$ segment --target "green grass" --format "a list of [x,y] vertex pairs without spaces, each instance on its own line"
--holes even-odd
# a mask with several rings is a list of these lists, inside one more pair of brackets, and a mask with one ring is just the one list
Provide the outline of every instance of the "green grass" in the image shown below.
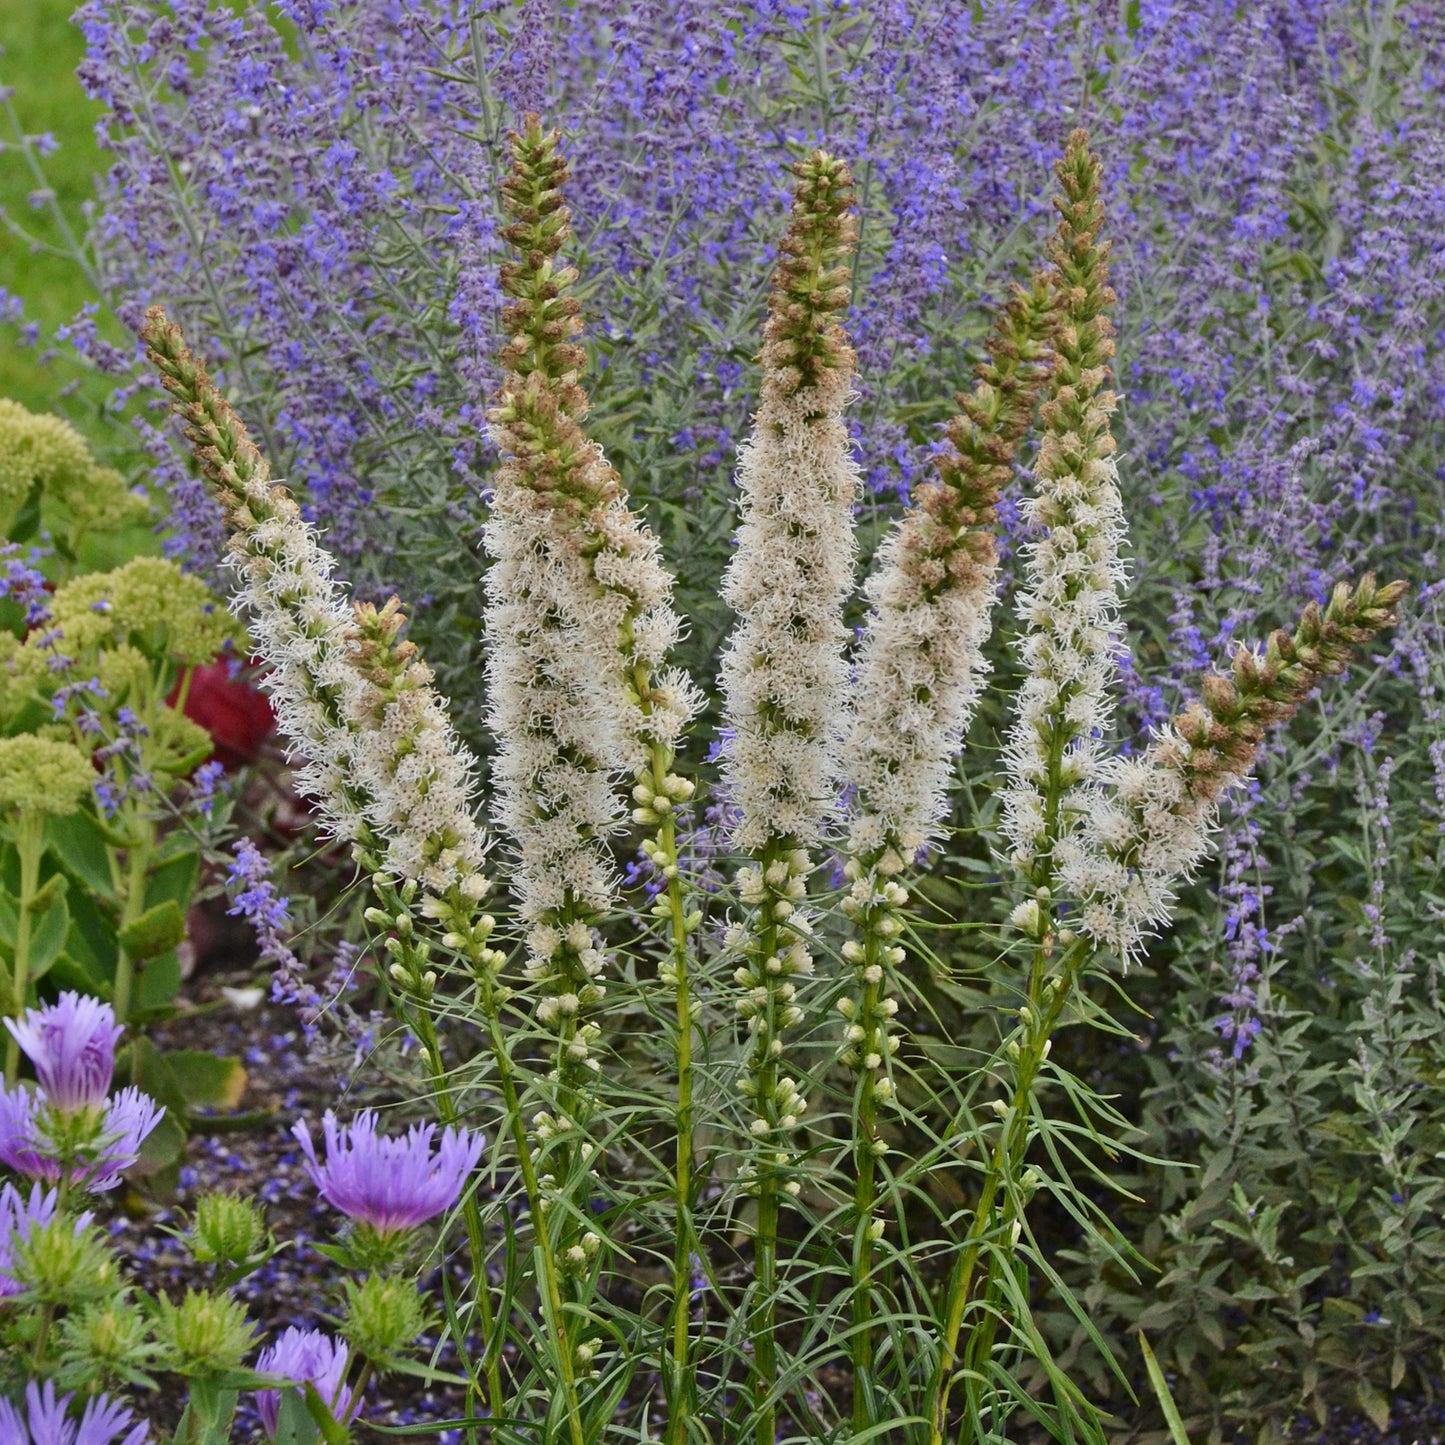
[[[95,194],[94,177],[106,164],[92,132],[102,108],[86,98],[74,73],[83,53],[83,38],[68,22],[77,0],[21,0],[0,5],[0,83],[13,88],[12,106],[24,131],[31,135],[52,133],[60,148],[42,160],[46,181],[54,192],[60,209],[77,233],[83,229],[82,204]],[[0,231],[0,286],[23,298],[27,319],[40,322],[43,334],[69,320],[94,293],[73,261],[34,250],[7,231]],[[38,349],[23,348],[0,336],[0,394],[12,397],[33,410],[56,410],[62,386],[74,374],[62,366],[47,368],[37,365]],[[48,214],[31,206],[29,198],[38,186],[22,154],[13,146],[8,124],[0,114],[0,136],[7,144],[0,156],[0,208],[49,246],[61,245],[61,230]],[[83,394],[93,405],[66,407],[71,420],[82,426],[107,389],[98,379],[85,385]]]

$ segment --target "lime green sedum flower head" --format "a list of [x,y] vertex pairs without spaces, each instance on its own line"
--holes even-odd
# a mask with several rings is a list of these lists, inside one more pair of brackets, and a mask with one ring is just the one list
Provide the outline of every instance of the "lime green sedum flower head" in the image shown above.
[[209,663],[235,630],[229,615],[205,582],[164,558],[140,557],[111,572],[82,575],[58,589],[51,609],[68,647],[84,647],[129,639],[153,654],[163,653],[184,666]]
[[0,397],[0,519],[12,520],[37,486],[43,496],[65,507],[75,532],[117,526],[147,517],[150,508],[144,498],[132,492],[119,473],[96,462],[79,432],[56,415],[31,413],[14,401]]
[[77,812],[94,781],[95,773],[89,758],[72,744],[31,734],[0,739],[0,811],[25,811],[61,817]]

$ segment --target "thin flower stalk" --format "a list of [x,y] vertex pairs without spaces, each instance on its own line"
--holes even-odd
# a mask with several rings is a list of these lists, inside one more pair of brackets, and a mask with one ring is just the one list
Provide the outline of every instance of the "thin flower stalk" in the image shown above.
[[899,1043],[890,1026],[898,1008],[893,972],[904,959],[902,911],[909,897],[898,877],[936,836],[944,816],[950,769],[974,712],[985,669],[983,652],[996,599],[996,507],[1049,372],[1047,342],[1054,325],[1054,297],[1049,277],[1041,272],[1027,288],[1017,288],[998,321],[972,391],[958,398],[960,410],[948,428],[946,447],[934,461],[938,472],[886,538],[864,592],[872,604],[859,652],[844,760],[856,799],[849,834],[851,890],[842,905],[856,935],[844,944],[844,959],[855,966],[854,988],[838,1002],[846,1021],[843,1062],[856,1073],[854,1108],[855,1226],[850,1350],[853,1360],[855,1429],[866,1428],[869,1412],[867,1388],[873,1369],[871,1257],[885,1226],[875,1215],[877,1162],[886,1150],[876,1128],[877,1111],[895,1097],[888,1062]]
[[[578,303],[568,292],[577,272],[555,260],[571,229],[561,190],[569,171],[557,137],[530,114],[512,141],[513,166],[501,189],[509,223],[502,233],[517,253],[501,270],[508,344],[501,353],[504,383],[489,417],[492,438],[504,455],[485,538],[494,562],[487,579],[489,633],[497,639],[489,666],[491,720],[499,741],[498,776],[502,810],[521,855],[516,887],[530,927],[528,977],[543,987],[537,1017],[558,1034],[556,1108],[533,1121],[566,1191],[578,1164],[588,1164],[592,1145],[584,1138],[596,1028],[585,1015],[603,996],[604,957],[593,928],[616,900],[616,877],[606,842],[626,818],[613,781],[632,777],[633,820],[651,831],[644,844],[667,887],[654,912],[669,925],[669,957],[659,976],[675,993],[678,1088],[674,1182],[677,1214],[671,1365],[668,1378],[673,1439],[686,1439],[688,1259],[691,1251],[692,1039],[695,1017],[688,976],[689,935],[702,919],[686,908],[672,810],[691,796],[692,785],[672,770],[679,740],[699,698],[685,675],[664,665],[681,628],[655,536],[630,509],[618,476],[583,428],[589,402],[576,377],[585,360]],[[561,1249],[583,1269],[590,1258],[564,1227]]]
[[443,699],[430,687],[430,673],[412,651],[393,650],[394,660],[405,663],[379,683],[373,676],[379,640],[391,641],[401,617],[394,603],[380,617],[348,606],[329,557],[285,488],[276,482],[236,413],[186,346],[180,330],[157,305],[148,311],[142,338],[233,532],[227,560],[239,583],[232,605],[246,614],[280,726],[303,761],[296,785],[316,803],[328,827],[343,841],[364,843],[373,832],[380,839],[384,868],[396,877],[417,879],[436,897],[456,894],[475,903],[488,891],[483,865],[486,840],[472,810],[474,761],[452,733]]
[[[1012,864],[1034,894],[1014,911],[1011,921],[1036,942],[1018,1027],[1005,1052],[1013,1079],[1010,1102],[993,1101],[1000,1121],[969,1232],[946,1292],[939,1359],[930,1392],[932,1445],[941,1445],[966,1311],[974,1299],[976,1265],[986,1250],[986,1291],[1016,1240],[1001,1238],[996,1198],[1013,1184],[1029,1132],[1033,1092],[1050,1045],[1050,1036],[1087,953],[1076,943],[1058,960],[1049,914],[1055,845],[1078,827],[1083,785],[1096,774],[1111,716],[1108,693],[1119,628],[1119,592],[1126,578],[1121,553],[1125,530],[1109,419],[1117,400],[1108,386],[1113,330],[1106,308],[1115,300],[1108,278],[1099,167],[1082,130],[1074,130],[1056,170],[1063,194],[1054,200],[1061,219],[1048,248],[1059,307],[1054,361],[1044,402],[1035,491],[1024,512],[1041,534],[1025,545],[1026,581],[1017,604],[1026,628],[1019,648],[1026,672],[1014,701],[1015,719],[1005,751],[1004,833],[1013,846]],[[982,1321],[969,1340],[967,1358],[972,1363],[993,1331]]]
[[[1327,607],[1307,606],[1295,634],[1274,633],[1262,658],[1245,648],[1234,656],[1234,678],[1206,677],[1202,698],[1165,729],[1140,763],[1101,755],[1110,724],[1105,665],[1084,655],[1113,641],[1123,535],[1108,418],[1114,399],[1105,389],[1112,350],[1105,244],[1101,242],[1100,170],[1082,131],[1075,131],[1059,164],[1061,224],[1049,250],[1062,305],[1031,516],[1048,531],[1027,550],[1030,586],[1019,603],[1030,625],[1021,649],[1029,672],[1017,700],[1018,718],[1007,754],[1010,778],[1005,823],[1015,866],[1032,891],[1011,914],[1011,924],[1032,941],[1032,960],[1016,1024],[999,1059],[1012,1083],[991,1105],[998,1120],[972,1221],[945,1294],[939,1356],[930,1390],[930,1439],[943,1445],[954,1378],[967,1381],[970,1420],[978,1419],[977,1394],[988,1387],[995,1335],[1005,1312],[997,1284],[1023,1233],[1023,1211],[1040,1180],[1023,1166],[1033,1131],[1035,1095],[1062,1015],[1098,948],[1139,940],[1119,919],[1160,923],[1166,903],[1139,910],[1140,871],[1187,868],[1202,855],[1218,797],[1253,767],[1268,727],[1286,721],[1322,676],[1343,671],[1357,647],[1391,624],[1405,584],[1377,587],[1373,577],[1337,588]],[[975,1323],[960,1351],[960,1337],[971,1315]],[[1167,846],[1150,853],[1150,842],[1168,838]],[[1057,917],[1061,899],[1071,905],[1066,918]],[[1132,840],[1116,824],[1128,819]]]
[[750,1325],[753,1348],[753,1417],[758,1445],[771,1445],[775,1434],[777,1230],[781,1196],[800,1192],[791,1140],[807,1104],[797,1082],[782,1070],[783,1033],[802,1021],[794,979],[812,974],[811,925],[802,903],[811,866],[808,849],[821,841],[835,813],[846,682],[844,606],[853,582],[855,550],[852,509],[860,481],[843,420],[856,360],[836,315],[849,303],[849,260],[857,236],[851,176],[845,164],[819,150],[793,167],[799,181],[769,298],[759,407],[738,470],[741,520],[722,592],[738,619],[720,668],[725,710],[724,786],[737,811],[733,840],[753,861],[738,874],[740,898],[753,914],[733,943],[746,956],[736,975],[749,1040],[740,1087],[754,1108],[752,1153],[743,1180],[757,1198],[754,1289]]
[[[425,888],[419,911],[455,936],[464,936],[481,964],[494,973],[502,956],[485,945],[494,921],[478,909],[490,886],[483,869],[486,838],[472,811],[474,761],[453,735],[446,708],[414,646],[398,638],[403,616],[395,598],[380,610],[365,603],[347,608],[330,559],[287,491],[271,479],[269,468],[238,417],[159,306],[148,310],[142,338],[233,532],[228,560],[239,584],[233,605],[245,612],[281,728],[305,764],[296,778],[336,837],[351,842],[368,874],[388,929],[394,979],[419,1003],[429,1003],[436,979],[412,945],[417,886]],[[469,1194],[464,1209],[484,1336],[494,1338],[482,1224],[475,1199]],[[426,1050],[435,1094],[448,1124],[456,1123],[443,1061],[424,1007],[412,1013],[412,1025],[433,1045]],[[501,1407],[500,1347],[484,1359],[489,1408]]]

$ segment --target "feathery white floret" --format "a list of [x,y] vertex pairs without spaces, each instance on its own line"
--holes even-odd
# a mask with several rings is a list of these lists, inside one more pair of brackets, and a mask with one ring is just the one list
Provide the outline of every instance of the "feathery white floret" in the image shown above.
[[623,805],[615,784],[632,747],[623,725],[625,711],[599,680],[600,659],[594,644],[597,612],[621,622],[614,598],[600,597],[576,538],[560,533],[554,513],[532,491],[501,476],[483,540],[494,561],[486,576],[487,631],[492,647],[487,665],[489,722],[499,748],[494,768],[498,819],[514,840],[519,860],[513,879],[523,917],[536,925],[571,902],[593,911],[606,911],[614,896],[615,870],[606,843],[624,823]]
[[853,583],[855,548],[852,511],[860,478],[842,418],[852,373],[840,367],[827,372],[820,384],[789,395],[766,387],[738,471],[741,517],[736,550],[725,575],[723,595],[739,619],[720,666],[726,722],[731,731],[724,748],[724,780],[739,813],[733,840],[740,850],[757,853],[772,839],[789,838],[807,847],[819,841],[835,808],[840,771],[839,736],[847,677],[843,608]]
[[891,845],[909,859],[931,840],[946,809],[946,791],[953,757],[962,744],[986,672],[982,650],[991,629],[991,612],[996,596],[993,558],[968,587],[929,594],[918,578],[899,565],[912,516],[888,536],[879,554],[878,569],[864,589],[872,606],[859,655],[854,706],[844,750],[845,776],[858,792],[858,808],[850,829],[850,852],[865,857]]
[[403,688],[391,701],[362,672],[356,615],[333,576],[334,564],[293,500],[263,475],[256,475],[241,490],[248,511],[263,512],[265,520],[235,533],[226,559],[240,581],[231,606],[245,615],[258,654],[268,666],[261,683],[272,699],[280,728],[303,763],[296,775],[297,787],[318,804],[327,826],[341,839],[354,841],[364,820],[384,842],[383,869],[397,878],[414,879],[439,896],[455,886],[474,899],[484,894],[485,837],[473,811],[475,761],[450,729],[445,702],[430,685],[432,674],[419,662],[411,662]]

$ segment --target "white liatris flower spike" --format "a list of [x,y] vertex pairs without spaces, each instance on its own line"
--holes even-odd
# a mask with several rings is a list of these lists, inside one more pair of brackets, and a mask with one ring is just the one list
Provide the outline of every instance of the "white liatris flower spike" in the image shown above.
[[1014,453],[1032,418],[1040,388],[1048,375],[1045,342],[1054,322],[1049,277],[1040,274],[1028,289],[1018,288],[1000,317],[973,392],[959,397],[960,413],[948,428],[946,449],[935,459],[938,477],[917,490],[914,502],[885,539],[865,591],[871,606],[857,660],[853,703],[844,752],[846,777],[856,794],[848,847],[852,857],[894,873],[933,837],[946,809],[946,789],[952,764],[974,711],[984,671],[982,647],[990,632],[998,551],[992,530],[1001,489],[1010,478]]
[[1097,239],[1104,214],[1098,188],[1098,163],[1077,132],[1061,166],[1060,226],[1048,246],[1061,313],[1054,341],[1056,357],[1041,415],[1043,427],[1036,467],[1036,489],[1022,510],[1039,533],[1025,545],[1026,581],[1017,603],[1025,629],[1019,649],[1026,673],[1015,700],[1015,718],[1005,750],[1008,784],[1004,797],[1004,831],[1012,846],[1014,864],[1028,880],[1042,887],[1049,883],[1054,845],[1073,831],[1088,801],[1083,787],[1096,775],[1112,722],[1111,686],[1120,631],[1118,609],[1126,572],[1121,556],[1125,527],[1109,420],[1117,399],[1108,386],[1113,328],[1105,309],[1115,298],[1107,283],[1108,244]]
[[517,253],[501,270],[507,344],[499,356],[506,376],[489,420],[492,438],[504,456],[484,541],[494,561],[487,575],[489,716],[498,744],[496,776],[501,818],[516,844],[519,862],[514,882],[523,915],[531,925],[529,976],[547,984],[546,1013],[564,1037],[571,1065],[588,1062],[585,1038],[559,1000],[576,997],[582,1009],[601,998],[600,958],[587,924],[614,904],[617,878],[607,841],[627,821],[628,803],[616,784],[650,764],[654,747],[671,754],[696,704],[695,691],[682,675],[662,668],[681,629],[656,539],[628,505],[617,475],[582,427],[588,400],[576,377],[583,362],[578,301],[567,293],[577,273],[554,262],[570,231],[560,189],[569,171],[556,135],[529,115],[523,133],[512,137],[513,165],[501,188],[510,223],[502,232]]
[[334,563],[286,490],[276,482],[236,414],[186,347],[180,331],[157,306],[148,313],[143,338],[233,531],[227,561],[240,582],[231,605],[246,616],[282,732],[302,761],[296,785],[316,802],[328,827],[342,840],[379,844],[384,872],[419,883],[439,896],[455,889],[459,898],[474,902],[485,893],[484,834],[473,812],[474,761],[449,728],[445,701],[430,686],[430,675],[407,644],[391,647],[401,620],[397,604],[382,611],[352,608],[333,575]]
[[807,848],[819,841],[835,809],[840,766],[838,753],[846,682],[844,606],[853,584],[855,549],[853,513],[860,477],[843,419],[856,359],[835,316],[849,302],[847,260],[856,236],[847,166],[819,152],[802,164],[791,226],[781,245],[765,336],[760,404],[738,468],[741,520],[722,595],[739,617],[720,670],[725,712],[724,782],[738,813],[733,840],[741,851],[757,854],[774,839]]
[[399,880],[416,879],[437,898],[456,893],[475,902],[483,896],[484,839],[473,813],[475,759],[455,736],[443,701],[431,686],[433,675],[413,644],[397,639],[405,620],[398,598],[379,609],[369,603],[356,605],[353,629],[357,665],[373,688],[369,701],[375,744],[362,752],[359,781],[373,802],[376,823],[388,841],[382,869]]
[[1175,885],[1190,874],[1206,856],[1223,793],[1245,781],[1257,758],[1268,727],[1288,721],[1322,677],[1344,672],[1356,649],[1397,620],[1394,607],[1408,588],[1402,581],[1380,586],[1367,574],[1354,589],[1341,582],[1323,609],[1313,602],[1304,609],[1294,634],[1273,632],[1262,655],[1244,646],[1234,653],[1231,678],[1216,673],[1204,677],[1199,697],[1159,732],[1142,756],[1114,758],[1099,771],[1079,833],[1056,848],[1057,880],[1080,905],[1079,929],[1127,962],[1171,916]]

